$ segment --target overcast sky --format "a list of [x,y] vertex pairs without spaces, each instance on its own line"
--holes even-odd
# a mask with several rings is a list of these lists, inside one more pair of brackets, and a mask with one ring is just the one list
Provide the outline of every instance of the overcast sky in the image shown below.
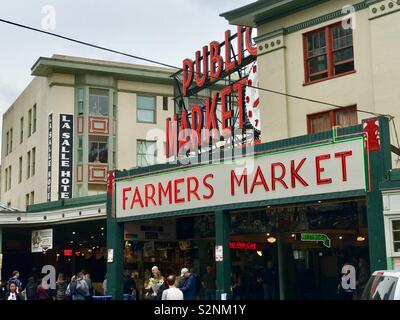
[[[194,51],[213,40],[223,41],[224,31],[231,27],[219,14],[255,1],[256,0],[148,0],[144,1],[130,0],[2,0],[0,4],[0,18],[9,20],[39,28],[50,28],[46,31],[57,33],[121,51],[161,61],[170,64],[180,66],[182,58],[194,56]],[[41,34],[0,23],[1,54],[0,65],[0,110],[1,114],[9,107],[31,80],[30,69],[39,56],[50,56],[54,54],[62,54],[136,63],[143,62],[76,44]],[[51,19],[52,9],[54,7],[55,19]],[[53,20],[56,28],[51,30]]]

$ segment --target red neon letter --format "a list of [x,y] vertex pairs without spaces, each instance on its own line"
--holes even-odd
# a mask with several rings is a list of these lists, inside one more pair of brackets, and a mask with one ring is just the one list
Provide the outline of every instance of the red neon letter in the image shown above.
[[230,30],[226,30],[225,33],[225,72],[233,70],[236,66],[236,62],[234,59],[232,62],[231,57],[231,39],[230,41],[231,34]]
[[307,182],[298,174],[298,172],[301,168],[306,160],[306,158],[303,158],[296,168],[295,166],[295,162],[293,159],[291,162],[291,184],[292,188],[295,188],[296,186],[296,180],[298,180],[302,185],[306,187],[309,186]]
[[162,183],[158,183],[158,202],[161,207],[162,203],[162,197],[166,197],[168,195],[169,204],[173,203],[172,202],[172,194],[171,190],[172,184],[170,180],[164,190]]
[[239,128],[242,129],[244,124],[244,107],[243,94],[243,90],[247,83],[247,78],[248,77],[244,78],[234,84],[233,85],[233,89],[236,93],[237,91],[238,103],[238,112],[239,124]]
[[221,114],[222,130],[222,134],[224,135],[226,130],[231,131],[232,131],[232,127],[231,125],[227,125],[227,121],[232,117],[232,110],[227,110],[227,103],[226,99],[229,94],[231,94],[232,90],[231,91],[231,86],[228,86],[221,90],[221,105],[222,103],[221,110]]
[[[198,199],[196,200],[200,200],[200,196],[198,194],[199,182],[197,178],[195,177],[188,177],[187,180],[187,192],[188,202],[192,201],[191,200],[191,194],[192,194]],[[192,181],[196,182],[195,183],[193,188],[192,189],[191,182]]]
[[134,195],[132,199],[131,206],[130,204],[130,209],[133,209],[134,206],[137,201],[140,205],[142,209],[143,207],[143,203],[138,187],[135,187]]
[[212,174],[207,174],[203,179],[203,185],[209,190],[209,194],[207,195],[203,195],[203,199],[207,200],[213,197],[214,193],[214,189],[212,185],[211,184],[207,182],[208,177],[209,178],[213,179],[214,177],[214,175]]
[[[263,185],[265,191],[269,191],[269,189],[267,183],[260,167],[258,165],[256,173],[253,179],[252,185],[250,191],[250,193],[253,193],[254,189],[257,185]],[[260,181],[257,180],[260,179]]]
[[221,56],[220,55],[220,44],[216,41],[214,41],[210,43],[210,80],[213,81],[218,80],[221,74],[223,66],[223,60]]
[[330,178],[325,179],[321,179],[321,173],[325,171],[325,169],[320,166],[320,162],[323,160],[327,160],[331,158],[330,154],[327,154],[318,156],[315,158],[316,162],[316,170],[317,184],[320,185],[326,184],[330,184],[332,183],[332,179]]
[[196,104],[195,103],[192,107],[192,116],[191,127],[193,131],[197,133],[197,138],[198,146],[200,146],[201,140],[201,131],[203,123],[203,115],[200,107]]
[[252,45],[251,30],[253,30],[249,27],[246,27],[245,34],[245,42],[246,48],[250,55],[252,56],[256,56],[257,54],[257,49],[256,47]]
[[234,182],[236,182],[236,183],[239,187],[242,183],[243,181],[244,185],[243,187],[244,189],[244,194],[246,194],[248,193],[247,174],[247,169],[245,168],[240,176],[240,179],[238,179],[235,173],[235,170],[231,170],[231,195],[234,196],[235,194],[235,189]]
[[182,82],[183,96],[186,96],[187,94],[187,90],[190,86],[193,80],[193,61],[190,59],[187,59],[183,60],[183,69]]
[[[155,188],[153,184],[146,184],[145,187],[145,206],[148,207],[149,201],[150,200],[153,204],[155,206],[157,205],[155,199],[154,201],[155,192]],[[150,193],[148,192],[151,191]]]
[[185,179],[183,178],[178,179],[174,180],[174,199],[175,203],[182,203],[186,200],[183,198],[178,198],[178,196],[181,190],[179,189],[178,184],[179,184],[183,183]]
[[205,46],[202,49],[202,58],[201,56],[202,62],[202,68],[200,68],[200,51],[196,51],[195,56],[195,81],[197,86],[199,87],[203,87],[207,79],[208,73],[208,48],[209,47]]
[[127,199],[126,192],[132,191],[131,190],[131,188],[129,187],[125,188],[123,188],[123,194],[122,198],[123,204],[123,210],[126,210],[126,202],[128,198]]
[[237,64],[240,66],[242,64],[243,58],[243,35],[242,30],[243,32],[242,26],[237,26]]
[[[283,180],[286,174],[286,169],[283,163],[278,162],[276,163],[271,164],[271,174],[272,186],[272,190],[276,190],[276,182],[280,182],[285,189],[288,189],[288,187],[285,181]],[[281,175],[278,177],[276,177],[275,167],[280,167],[281,169]]]
[[218,129],[216,115],[216,110],[219,94],[217,93],[211,98],[207,98],[206,101],[206,110],[205,114],[206,120],[206,129],[210,130],[213,129]]
[[347,168],[346,157],[351,156],[352,156],[352,151],[344,151],[346,152],[341,152],[335,153],[335,158],[341,158],[342,172],[342,180],[343,182],[347,181]]

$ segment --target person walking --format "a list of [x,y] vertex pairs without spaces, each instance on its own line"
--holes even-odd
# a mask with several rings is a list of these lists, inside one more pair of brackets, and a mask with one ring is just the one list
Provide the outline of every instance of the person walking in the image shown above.
[[182,291],[175,286],[176,279],[174,275],[171,275],[167,277],[167,283],[169,288],[163,291],[161,300],[184,300],[184,297]]
[[369,267],[367,262],[364,258],[360,257],[358,263],[358,269],[356,287],[357,295],[357,299],[360,299],[364,290],[365,287],[370,277]]
[[88,300],[90,300],[94,294],[93,289],[92,281],[89,273],[84,273],[84,279],[88,287],[89,293],[89,295],[87,297]]
[[12,276],[8,281],[7,283],[7,287],[8,291],[10,290],[9,288],[12,283],[14,283],[15,284],[17,288],[17,292],[20,293],[22,290],[22,283],[19,279],[20,275],[19,271],[15,270],[17,271],[13,271]]
[[273,262],[274,261],[271,260],[267,261],[267,266],[262,271],[260,277],[263,290],[263,295],[265,300],[275,300],[277,295],[277,290],[278,278],[277,273],[274,267]]
[[184,279],[182,284],[180,288],[179,289],[183,292],[184,298],[184,300],[196,300],[197,295],[196,280],[195,276],[189,272],[190,271],[186,268],[182,268],[181,271],[181,275]]
[[36,294],[37,288],[37,283],[34,277],[32,276],[30,277],[29,278],[25,289],[26,295],[26,299],[29,300],[37,300],[37,292]]
[[65,277],[63,273],[60,273],[57,280],[54,295],[55,300],[66,300],[67,283],[66,282]]
[[129,271],[127,270],[125,270],[123,280],[123,300],[132,300],[132,296],[133,290],[137,289],[136,288],[136,284]]
[[216,286],[215,281],[216,281],[214,272],[212,271],[212,267],[207,265],[206,269],[206,273],[203,275],[202,280],[202,285],[204,289],[204,296],[205,300],[214,300],[215,298]]
[[17,285],[13,282],[12,282],[9,287],[9,292],[6,294],[5,299],[6,300],[23,300],[21,295],[18,293],[18,289]]

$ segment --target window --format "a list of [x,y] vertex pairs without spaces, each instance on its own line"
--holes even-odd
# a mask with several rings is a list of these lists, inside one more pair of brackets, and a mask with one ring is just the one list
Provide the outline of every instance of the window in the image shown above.
[[142,167],[143,167],[155,164],[156,162],[157,153],[156,148],[156,141],[137,140],[137,166]]
[[84,110],[84,102],[85,90],[83,88],[79,88],[78,91],[78,114],[83,114]]
[[9,166],[8,171],[8,190],[10,190],[12,186],[11,182],[12,172],[12,168],[13,167]]
[[30,193],[26,194],[25,203],[26,201],[26,208],[29,204],[29,194]]
[[329,78],[342,74],[354,71],[353,29],[345,29],[343,28],[341,23],[339,23],[308,33],[304,35],[304,53],[306,80],[304,81],[307,83]]
[[78,136],[78,162],[83,162],[83,138],[80,134],[80,136]]
[[400,219],[398,220],[392,220],[392,231],[393,247],[393,251],[396,253],[400,254]]
[[156,97],[154,96],[142,96],[138,95],[137,98],[137,122],[150,123],[155,123],[156,121]]
[[106,139],[107,139],[105,136],[103,141],[102,137],[95,137],[93,138],[89,138],[89,162],[92,163],[108,163],[108,144]]
[[113,117],[114,119],[117,118],[117,97],[116,92],[113,92]]
[[34,203],[34,192],[33,190],[30,194],[30,205],[33,205]]
[[90,89],[89,92],[89,111],[90,115],[95,115],[108,116],[109,112],[108,110],[109,108],[109,94],[108,90],[100,89]]
[[29,109],[28,114],[28,137],[30,137],[32,132],[32,109]]
[[340,109],[336,109],[318,113],[307,115],[307,119],[308,133],[310,134],[325,131],[331,130],[335,126],[346,127],[354,125],[358,123],[356,106],[353,106]]
[[36,132],[37,120],[37,110],[36,103],[33,107],[33,118],[32,133],[35,133]]
[[164,96],[163,97],[163,110],[166,111],[168,110],[168,97]]
[[4,177],[5,178],[4,181],[5,181],[4,186],[5,191],[8,191],[8,168],[5,168],[5,172]]
[[31,178],[30,177],[30,175],[31,169],[30,171],[31,163],[31,153],[29,150],[27,153],[27,179]]
[[7,131],[6,134],[6,155],[10,154],[9,153],[9,131]]
[[13,148],[13,130],[11,127],[10,132],[10,142],[9,149],[10,147],[9,152],[10,153],[11,153]]
[[19,166],[18,179],[18,183],[21,183],[22,181],[22,174],[23,160],[22,156],[20,157],[19,158]]
[[36,157],[36,148],[33,148],[32,151],[32,166],[31,170],[32,168],[31,176],[34,176],[35,174]]
[[362,294],[361,300],[393,300],[395,293],[398,281],[398,277],[388,276],[375,275],[370,278],[366,285],[365,289]]
[[24,117],[21,117],[20,122],[20,143],[24,142],[23,141],[24,124]]

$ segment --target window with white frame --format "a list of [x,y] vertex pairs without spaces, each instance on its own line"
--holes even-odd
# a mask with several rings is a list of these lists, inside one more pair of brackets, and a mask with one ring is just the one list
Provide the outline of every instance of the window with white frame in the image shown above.
[[137,166],[141,167],[145,167],[156,163],[157,152],[156,147],[156,141],[137,140]]
[[393,219],[395,220],[391,220],[392,234],[393,248],[393,252],[399,254],[400,254],[400,219]]
[[154,96],[144,96],[138,95],[137,98],[137,122],[142,123],[156,123],[156,97]]

